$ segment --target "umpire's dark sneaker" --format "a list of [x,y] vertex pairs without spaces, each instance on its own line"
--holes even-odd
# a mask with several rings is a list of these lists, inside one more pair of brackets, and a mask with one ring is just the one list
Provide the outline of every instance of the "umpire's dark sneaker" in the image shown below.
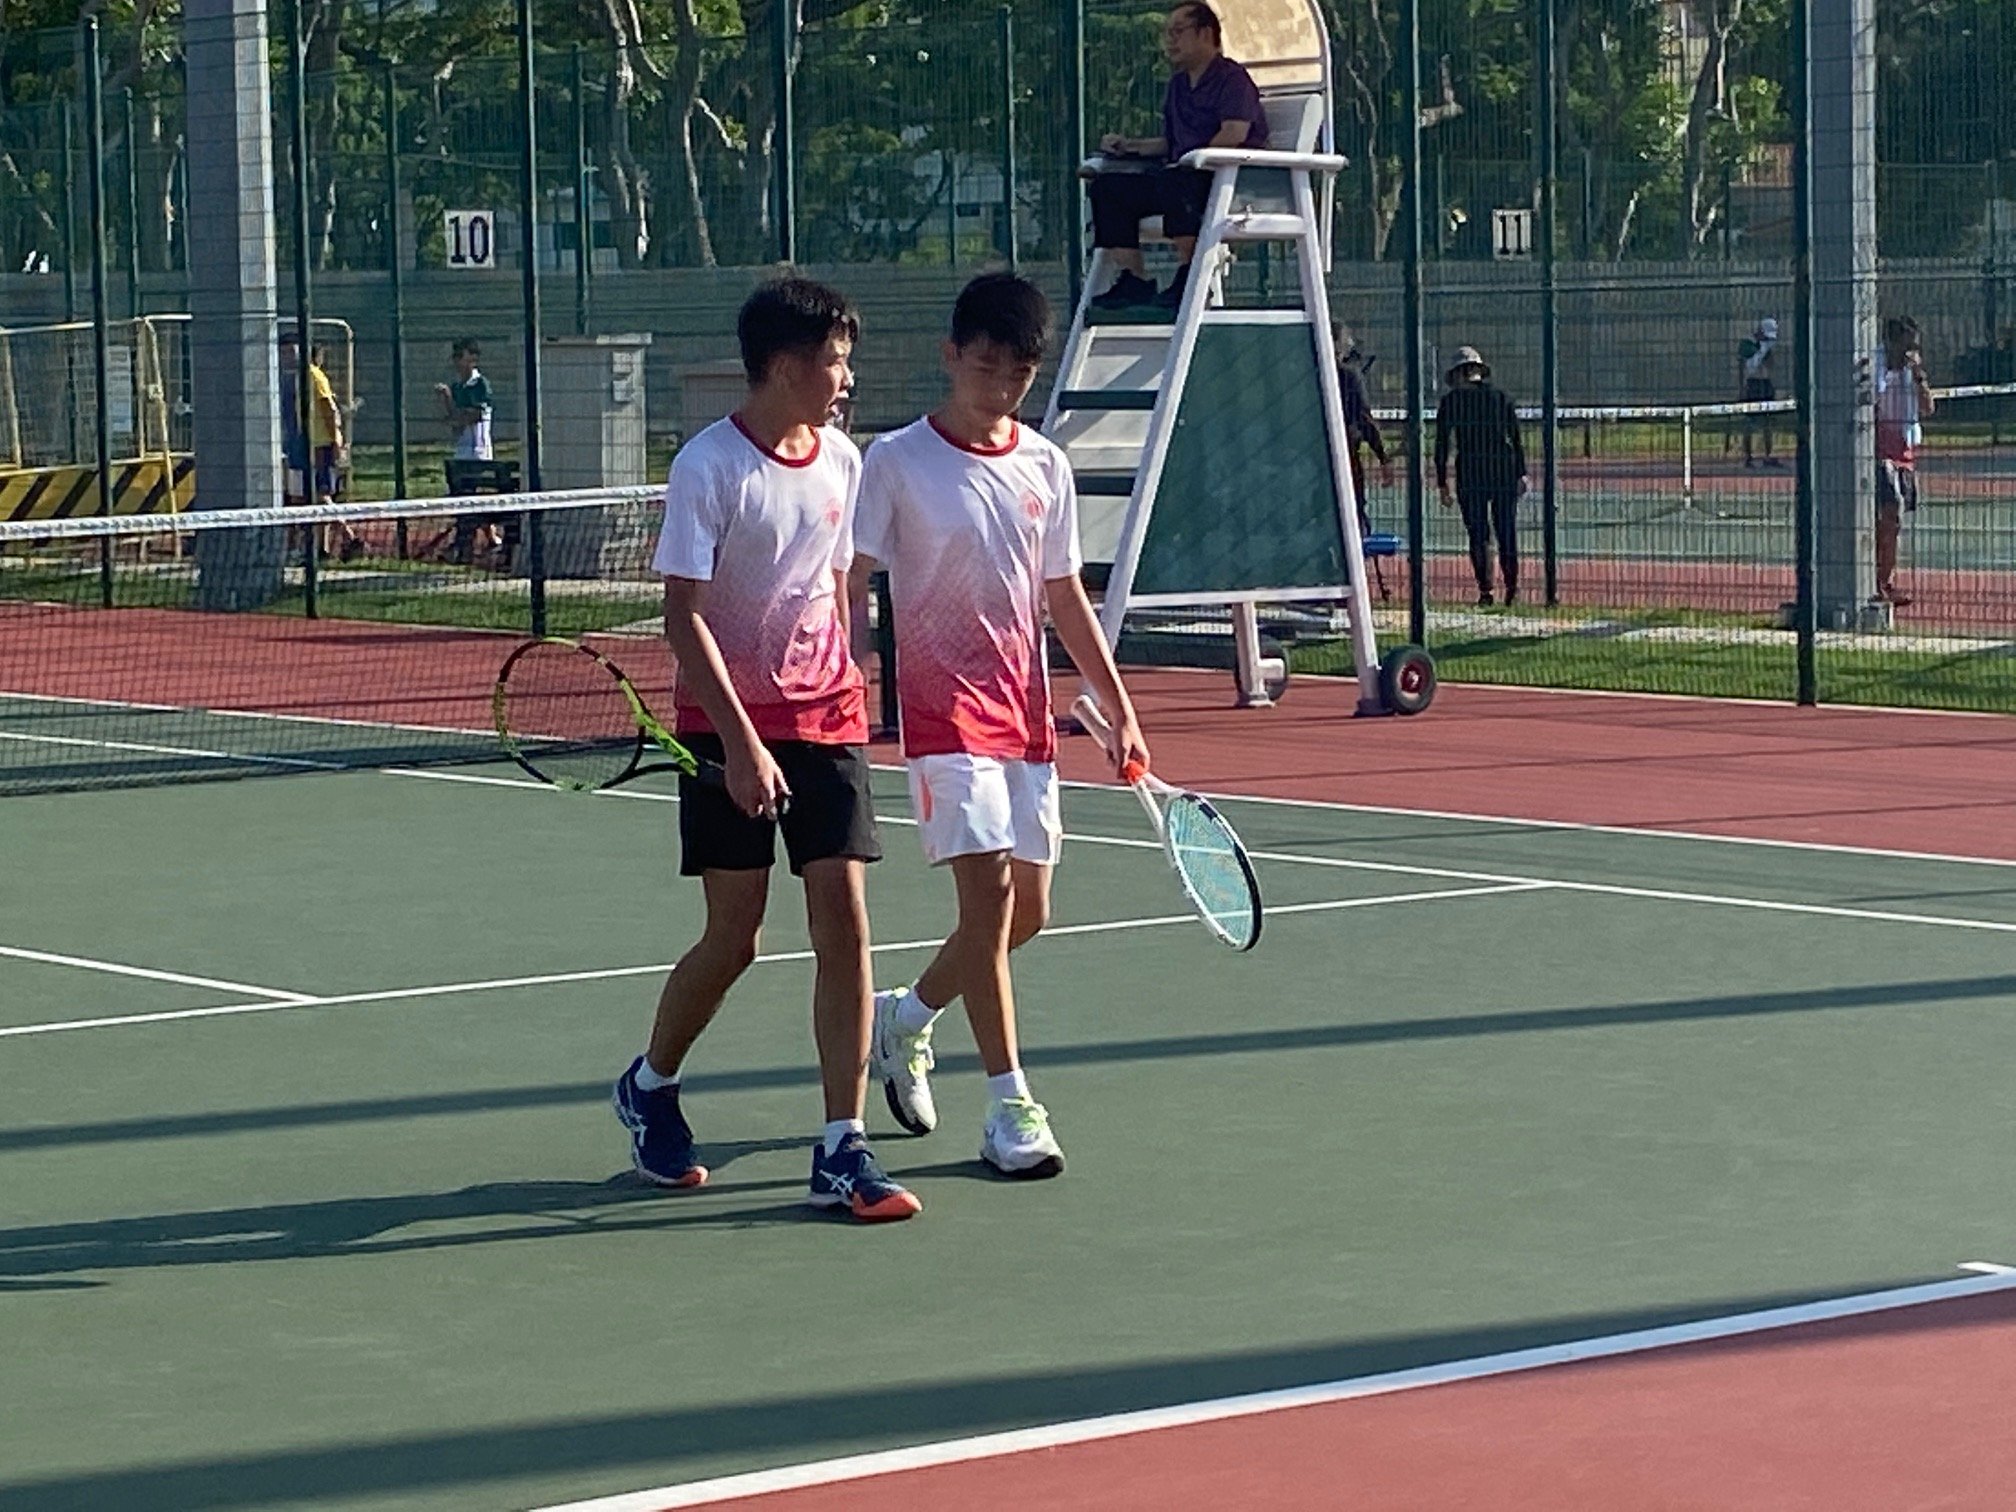
[[617,1116],[631,1135],[633,1165],[644,1178],[663,1187],[692,1188],[706,1183],[709,1171],[695,1161],[693,1133],[679,1106],[679,1089],[676,1083],[647,1093],[637,1085],[636,1075],[644,1060],[640,1055],[615,1083],[612,1099]]
[[873,1223],[907,1219],[921,1211],[921,1201],[885,1173],[861,1134],[850,1134],[829,1157],[822,1142],[814,1145],[808,1202],[822,1208],[846,1207],[856,1219]]
[[1091,308],[1104,311],[1119,310],[1150,305],[1157,297],[1157,284],[1128,270],[1122,270],[1113,283],[1105,292],[1091,299]]

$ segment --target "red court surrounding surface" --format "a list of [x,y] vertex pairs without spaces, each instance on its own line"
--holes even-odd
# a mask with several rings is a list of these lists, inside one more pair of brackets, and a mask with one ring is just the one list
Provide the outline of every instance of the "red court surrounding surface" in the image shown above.
[[[1301,677],[1275,710],[1234,711],[1230,674],[1167,670],[1130,672],[1159,769],[1171,780],[1211,792],[2016,859],[2016,722],[1994,717],[1446,685],[1423,717],[1355,719],[1355,682]],[[33,694],[223,708],[319,718],[487,730],[490,686],[514,635],[250,615],[192,616],[171,611],[50,609],[11,616],[6,687]],[[608,642],[651,699],[665,705],[670,664],[655,642],[630,638]],[[1089,740],[1063,743],[1064,775],[1095,780],[1106,772]],[[1061,704],[1074,686],[1067,673],[1058,679]]]
[[1446,1512],[1463,1507],[1515,1512],[1641,1512],[1765,1509],[1774,1512],[2006,1508],[2016,1496],[2016,1435],[2008,1430],[2016,1386],[2016,1292],[2007,1291],[1695,1344],[912,1470],[704,1504],[750,1512],[925,1512],[999,1505],[1111,1512],[1340,1512]]
[[[1131,674],[1158,770],[1170,781],[1214,792],[2016,859],[2016,723],[2004,718],[1496,688],[1445,684],[1428,713],[1414,718],[1353,718],[1357,686],[1342,680],[1297,679],[1274,710],[1234,712],[1229,673],[1166,672]],[[1061,758],[1066,776],[1090,779],[1103,774],[1096,749],[1074,740]]]

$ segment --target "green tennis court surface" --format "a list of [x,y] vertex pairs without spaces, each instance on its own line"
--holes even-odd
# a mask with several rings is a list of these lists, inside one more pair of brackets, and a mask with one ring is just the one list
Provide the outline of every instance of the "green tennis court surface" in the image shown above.
[[[1072,789],[1055,931],[1017,965],[1030,1068],[1072,1161],[1063,1181],[1027,1187],[987,1180],[974,1160],[982,1090],[963,1025],[941,1030],[939,1133],[908,1141],[871,1105],[880,1152],[927,1205],[916,1223],[860,1230],[800,1205],[815,1107],[801,904],[780,876],[765,953],[689,1066],[687,1100],[716,1180],[700,1193],[661,1194],[633,1182],[606,1086],[641,1042],[660,969],[690,940],[699,900],[675,875],[672,804],[385,772],[17,797],[1,811],[9,869],[0,988],[0,1506],[519,1508],[862,1450],[1340,1377],[1951,1275],[1960,1261],[2013,1258],[2006,1068],[2016,1060],[2016,871],[2002,866],[1233,802],[1276,912],[1253,956],[1223,951],[1188,919],[1126,793]],[[881,981],[905,980],[950,919],[949,891],[896,822],[871,882]],[[880,774],[886,814],[906,815],[897,774]]]

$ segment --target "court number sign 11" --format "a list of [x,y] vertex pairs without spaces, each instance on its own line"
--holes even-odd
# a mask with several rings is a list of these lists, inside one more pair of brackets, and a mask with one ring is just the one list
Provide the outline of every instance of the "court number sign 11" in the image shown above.
[[451,210],[445,212],[446,265],[452,269],[491,269],[495,267],[494,213],[486,210]]
[[1533,253],[1533,212],[1528,209],[1495,209],[1493,213],[1493,256],[1500,260],[1528,259]]

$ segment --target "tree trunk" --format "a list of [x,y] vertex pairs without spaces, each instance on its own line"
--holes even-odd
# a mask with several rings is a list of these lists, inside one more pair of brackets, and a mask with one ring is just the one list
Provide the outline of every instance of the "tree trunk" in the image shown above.
[[631,91],[619,86],[628,71],[618,68],[612,75],[606,98],[607,147],[601,180],[610,200],[611,233],[620,266],[626,269],[638,267],[647,248],[646,228],[649,222],[653,189],[648,172],[637,163],[629,142]]
[[135,159],[138,188],[140,265],[146,272],[167,272],[170,268],[171,228],[177,211],[172,201],[175,154],[164,150],[165,128],[159,98],[151,95],[137,102],[136,128],[143,153]]
[[654,247],[654,262],[661,266],[680,265],[716,266],[716,256],[702,191],[694,140],[693,122],[699,103],[704,57],[692,0],[673,0],[677,51],[667,93],[667,119],[671,159],[665,184],[657,198],[660,226]]
[[309,9],[303,23],[308,27],[306,53],[306,103],[308,146],[307,180],[310,216],[310,266],[319,270],[328,268],[332,262],[339,197],[335,143],[339,105],[335,72],[339,58],[344,9],[339,0],[325,0]]
[[[1691,259],[1706,240],[1718,212],[1703,202],[1707,162],[1708,137],[1714,112],[1725,105],[1728,37],[1741,16],[1743,0],[1706,0],[1691,7],[1708,32],[1708,46],[1694,84],[1685,126],[1682,172],[1682,204],[1686,214],[1686,256]],[[1726,205],[1718,211],[1726,215]]]

